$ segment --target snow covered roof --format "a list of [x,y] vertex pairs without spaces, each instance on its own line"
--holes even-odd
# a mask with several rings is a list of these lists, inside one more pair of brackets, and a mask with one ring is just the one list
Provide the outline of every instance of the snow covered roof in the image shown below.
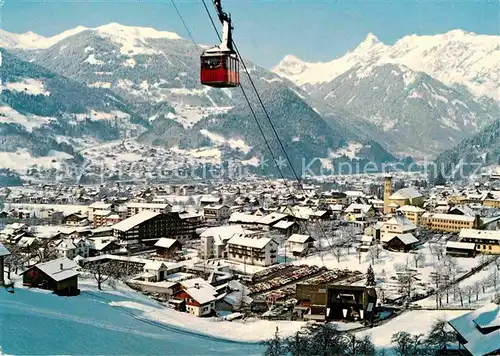
[[483,355],[492,354],[500,350],[500,306],[494,303],[490,303],[476,310],[453,319],[448,322],[457,332],[462,337],[466,340],[464,347],[473,355]]
[[244,223],[256,223],[260,216],[257,216],[238,212],[234,212],[229,218],[229,222]]
[[75,270],[79,267],[75,262],[65,257],[63,257],[48,262],[40,263],[30,268],[23,272],[23,274],[35,267],[39,269],[47,275],[57,282],[71,278],[80,274]]
[[6,247],[0,242],[0,257],[4,257],[10,255],[10,253]]
[[412,212],[416,213],[425,212],[425,210],[419,207],[410,205],[405,205],[397,209],[398,211],[405,212]]
[[446,248],[452,248],[470,250],[474,250],[475,248],[475,244],[473,243],[464,242],[456,241],[447,241],[446,244]]
[[282,219],[286,217],[288,215],[277,213],[272,213],[267,215],[266,215],[259,218],[257,221],[258,224],[269,225],[271,225]]
[[134,208],[138,208],[157,209],[165,209],[171,205],[167,203],[162,204],[154,203],[142,203],[132,202],[128,204],[127,207]]
[[108,210],[98,210],[93,213],[95,217],[96,216],[107,216],[112,214],[112,212]]
[[361,238],[361,241],[364,242],[371,242],[373,240],[373,236],[365,235],[364,234]]
[[433,214],[432,217],[434,219],[448,220],[461,221],[472,222],[476,219],[474,217],[470,216],[461,215],[449,214],[442,214],[436,213],[438,214]]
[[467,238],[487,239],[494,240],[500,240],[500,230],[486,230],[466,229],[462,229],[460,232],[459,237],[460,239]]
[[418,242],[418,240],[413,234],[409,233],[404,233],[406,234],[401,234],[395,235],[391,234],[389,235],[385,235],[381,237],[381,241],[386,243],[394,239],[395,238],[397,238],[406,245],[410,245],[414,243]]
[[384,225],[396,225],[400,226],[401,230],[404,231],[410,231],[414,230],[418,227],[406,218],[407,217],[402,216],[398,216],[390,219],[386,222],[385,221]]
[[404,188],[397,191],[388,198],[390,199],[398,200],[403,199],[414,199],[420,197],[422,197],[422,194],[412,187],[407,187],[409,188]]
[[158,271],[162,269],[168,269],[166,265],[163,262],[159,261],[149,261],[143,266],[144,270],[151,270]]
[[273,225],[274,228],[281,229],[286,229],[293,225],[295,223],[292,221],[286,221],[282,220]]
[[112,205],[111,203],[98,202],[94,202],[88,207],[94,209],[106,210],[111,209]]
[[304,243],[309,239],[312,237],[309,235],[297,234],[293,234],[289,237],[288,242],[300,243]]
[[372,205],[370,204],[362,204],[354,203],[350,205],[349,205],[345,211],[347,213],[353,212],[357,210],[359,210],[365,213],[369,211],[372,207]]
[[170,248],[178,240],[169,238],[161,237],[153,246],[165,248]]
[[246,232],[241,225],[225,225],[227,226],[212,227],[205,230],[200,236],[202,238],[209,237],[213,237],[216,239],[223,241],[227,241],[232,237],[236,235],[244,235]]
[[213,289],[207,288],[203,286],[198,287],[200,288],[194,287],[185,289],[185,292],[201,305],[209,303],[216,300],[216,296],[215,298],[216,293]]
[[222,200],[221,199],[221,198],[216,196],[210,195],[203,195],[200,199],[200,203],[217,203]]
[[153,218],[159,215],[161,213],[149,211],[146,210],[141,212],[126,219],[114,225],[113,224],[113,229],[125,232],[144,222]]
[[76,247],[72,239],[65,239],[61,241],[61,242],[57,247],[58,250],[71,250],[76,249]]
[[264,237],[249,237],[238,235],[236,235],[231,238],[228,242],[228,244],[236,245],[255,248],[262,249],[267,245],[272,242],[275,242],[272,239]]

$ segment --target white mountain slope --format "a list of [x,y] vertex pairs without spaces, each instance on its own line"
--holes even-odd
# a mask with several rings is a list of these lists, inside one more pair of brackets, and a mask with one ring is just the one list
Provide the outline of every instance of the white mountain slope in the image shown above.
[[61,33],[51,37],[45,37],[32,32],[28,32],[21,34],[11,33],[0,29],[0,47],[32,50],[48,48],[63,40],[68,37],[72,36],[84,31],[94,31],[116,43],[122,44],[122,53],[130,54],[135,53],[135,54],[142,53],[137,47],[137,42],[141,42],[145,39],[158,39],[162,38],[171,39],[182,39],[176,33],[164,31],[159,31],[155,29],[146,27],[142,27],[124,26],[117,23],[112,23],[94,28],[89,28],[82,26],[67,30]]
[[486,96],[499,100],[500,96],[500,36],[480,35],[460,30],[454,30],[447,33],[430,36],[422,36],[412,35],[403,37],[393,45],[386,45],[379,41],[373,34],[369,34],[365,40],[354,50],[339,58],[329,62],[307,63],[293,56],[287,56],[272,70],[276,73],[291,80],[297,84],[306,88],[312,85],[329,82],[339,75],[360,64],[402,64],[415,71],[423,72],[448,85],[462,85],[469,89],[475,96]]

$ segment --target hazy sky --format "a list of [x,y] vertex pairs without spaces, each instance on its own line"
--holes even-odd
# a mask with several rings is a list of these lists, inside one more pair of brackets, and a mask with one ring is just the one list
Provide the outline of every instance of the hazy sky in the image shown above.
[[[391,43],[407,34],[435,34],[457,28],[484,34],[499,34],[499,0],[432,0],[409,1],[405,0],[379,1],[369,0],[351,1],[311,0],[222,0],[226,11],[232,14],[235,27],[234,38],[242,53],[259,64],[270,67],[276,64],[288,53],[308,61],[330,60],[355,47],[371,32],[385,43]],[[44,35],[53,35],[78,25],[93,27],[112,22],[116,22],[127,25],[148,26],[163,30],[173,31],[186,38],[187,34],[170,0],[133,1],[51,0],[40,1],[4,0],[2,15],[2,29],[17,33],[31,31]],[[207,44],[216,43],[216,37],[200,0],[175,0],[196,41]],[[209,5],[212,0],[206,0]]]

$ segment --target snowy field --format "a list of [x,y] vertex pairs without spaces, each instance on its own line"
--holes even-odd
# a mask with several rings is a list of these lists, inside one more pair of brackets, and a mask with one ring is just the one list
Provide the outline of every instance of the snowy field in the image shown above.
[[426,311],[420,310],[418,311],[410,311],[398,316],[392,320],[384,324],[369,330],[360,332],[359,336],[370,335],[373,342],[378,349],[385,349],[387,355],[391,355],[395,354],[392,349],[391,340],[392,335],[397,332],[402,331],[412,334],[424,334],[424,336],[429,332],[435,322],[440,319],[449,320],[469,312],[468,310],[462,311]]

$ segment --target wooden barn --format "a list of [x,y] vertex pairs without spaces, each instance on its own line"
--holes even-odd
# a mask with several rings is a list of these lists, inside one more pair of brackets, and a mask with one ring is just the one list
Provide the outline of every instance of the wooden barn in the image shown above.
[[78,295],[80,292],[78,288],[78,278],[79,272],[76,270],[78,266],[75,262],[65,257],[50,261],[37,264],[29,268],[22,273],[23,279],[23,285],[30,287],[51,290],[56,294],[62,296],[71,296]]

